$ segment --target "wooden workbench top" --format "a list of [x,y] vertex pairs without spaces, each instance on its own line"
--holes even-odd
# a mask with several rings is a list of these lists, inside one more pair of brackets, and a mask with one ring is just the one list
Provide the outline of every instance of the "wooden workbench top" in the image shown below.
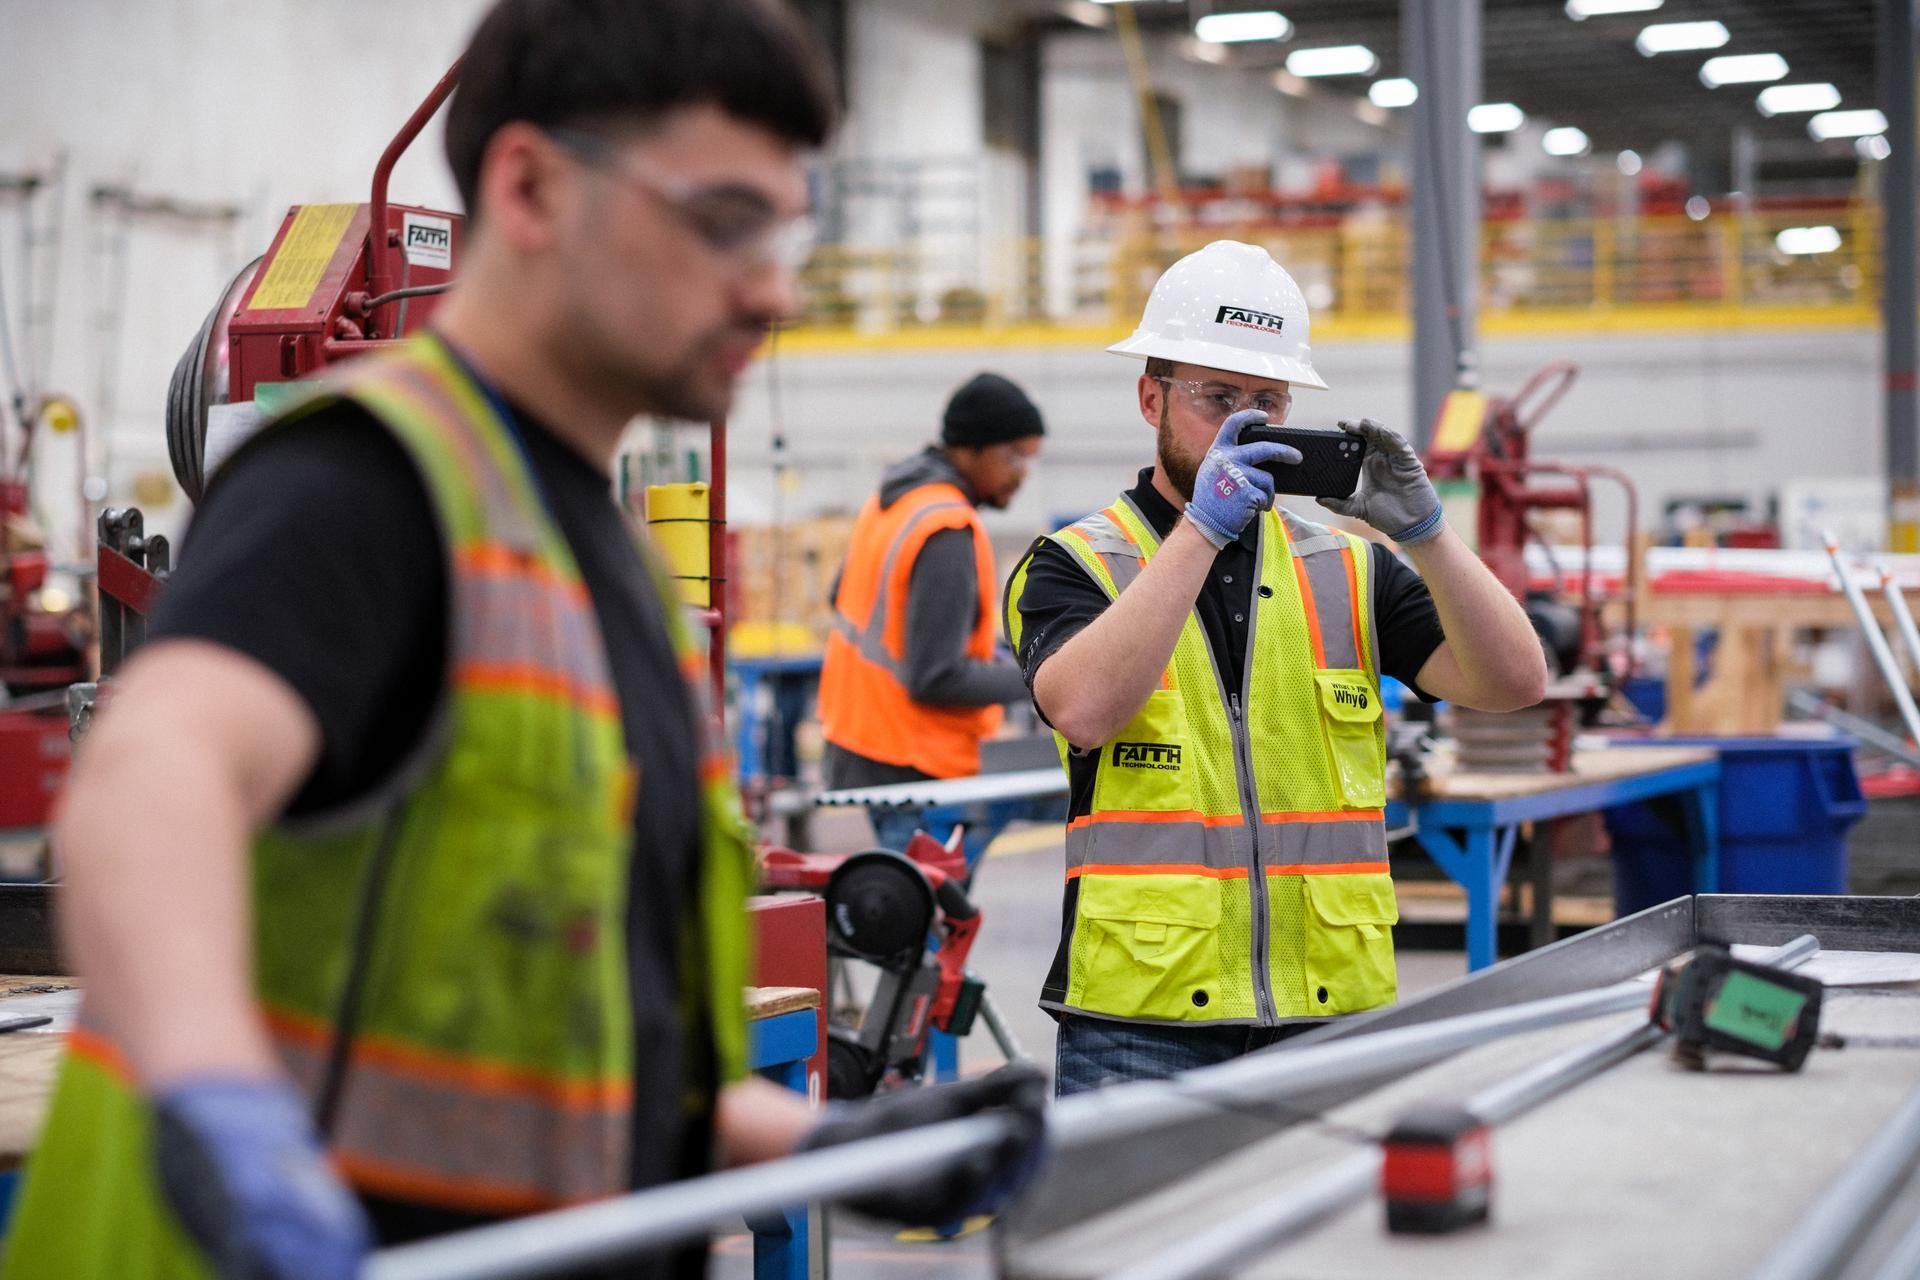
[[819,1008],[821,1001],[819,992],[811,988],[779,987],[750,987],[745,988],[748,1020],[759,1020],[790,1012]]
[[1452,770],[1450,756],[1435,755],[1427,781],[1423,798],[1472,801],[1512,799],[1647,774],[1674,767],[1713,760],[1717,754],[1712,748],[1679,746],[1637,746],[1584,749],[1574,753],[1572,771],[1565,773],[1485,773]]

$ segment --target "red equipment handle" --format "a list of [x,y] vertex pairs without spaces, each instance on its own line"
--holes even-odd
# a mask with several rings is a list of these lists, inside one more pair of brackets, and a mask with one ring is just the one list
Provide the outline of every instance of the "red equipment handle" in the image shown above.
[[374,171],[370,201],[370,239],[369,272],[371,295],[376,298],[392,291],[399,276],[394,262],[401,248],[387,224],[389,178],[397,160],[411,144],[455,88],[462,63],[457,59],[388,144]]

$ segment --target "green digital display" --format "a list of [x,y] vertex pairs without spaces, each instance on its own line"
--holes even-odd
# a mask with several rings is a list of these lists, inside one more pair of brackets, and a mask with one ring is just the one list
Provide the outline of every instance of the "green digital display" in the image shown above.
[[1765,981],[1747,973],[1732,971],[1704,1007],[1704,1022],[1709,1029],[1777,1051],[1787,1042],[1808,999],[1806,995]]

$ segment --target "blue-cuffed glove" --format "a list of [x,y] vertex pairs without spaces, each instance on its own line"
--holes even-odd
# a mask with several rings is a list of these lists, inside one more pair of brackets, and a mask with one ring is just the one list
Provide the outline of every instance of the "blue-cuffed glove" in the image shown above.
[[1439,535],[1444,525],[1443,509],[1418,454],[1403,437],[1374,419],[1363,419],[1356,422],[1341,420],[1339,428],[1366,441],[1368,448],[1362,468],[1362,484],[1356,493],[1346,498],[1320,498],[1321,505],[1341,515],[1362,520],[1402,545],[1417,545]]
[[1263,464],[1277,462],[1291,465],[1301,462],[1299,450],[1275,441],[1237,444],[1240,431],[1246,426],[1266,423],[1266,413],[1251,408],[1233,414],[1226,419],[1196,474],[1192,496],[1185,509],[1188,520],[1216,548],[1223,548],[1237,537],[1258,514],[1273,506],[1275,485],[1273,478],[1260,469]]
[[182,1083],[155,1097],[155,1152],[162,1192],[187,1231],[207,1255],[221,1280],[352,1280],[372,1245],[371,1231],[361,1207],[331,1171],[299,1094],[284,1081],[214,1076]]
[[836,1103],[800,1143],[798,1150],[809,1151],[985,1113],[1009,1115],[1013,1122],[1004,1141],[919,1177],[906,1178],[885,1189],[849,1198],[847,1206],[867,1215],[915,1226],[937,1226],[1000,1211],[1031,1181],[1043,1162],[1045,1151],[1045,1111],[1049,1090],[1045,1075],[1030,1063],[1016,1063],[976,1078],[949,1084],[905,1088],[863,1102]]

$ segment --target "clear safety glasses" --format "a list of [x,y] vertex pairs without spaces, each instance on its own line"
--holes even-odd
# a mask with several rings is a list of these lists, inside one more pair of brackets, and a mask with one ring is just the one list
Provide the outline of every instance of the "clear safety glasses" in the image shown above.
[[1160,376],[1155,379],[1165,385],[1171,394],[1179,395],[1191,411],[1214,426],[1219,426],[1231,415],[1242,410],[1254,409],[1265,413],[1270,424],[1283,424],[1291,406],[1291,393],[1284,389],[1263,388],[1249,391],[1225,382],[1189,380]]
[[703,243],[743,273],[771,265],[796,273],[804,266],[817,241],[817,228],[811,217],[783,218],[764,193],[738,185],[698,186],[655,167],[596,134],[569,129],[546,130],[551,140],[585,163],[655,197],[672,209]]

